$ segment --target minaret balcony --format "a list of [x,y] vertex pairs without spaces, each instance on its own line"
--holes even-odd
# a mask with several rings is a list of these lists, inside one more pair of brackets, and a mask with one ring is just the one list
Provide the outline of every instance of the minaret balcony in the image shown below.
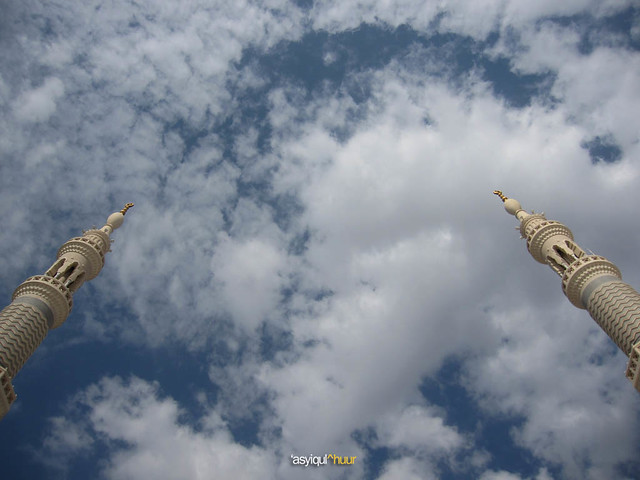
[[53,320],[49,327],[51,329],[56,328],[63,324],[72,309],[73,304],[72,295],[68,288],[64,286],[63,282],[51,277],[45,276],[34,276],[29,278],[15,289],[12,297],[12,301],[21,296],[31,296],[40,299],[46,303],[53,313]]
[[594,255],[585,255],[571,264],[562,277],[562,287],[563,291],[572,304],[578,308],[582,309],[586,309],[586,303],[582,302],[583,290],[591,281],[600,276],[613,277],[620,279],[622,278],[621,273],[617,266],[602,256]]

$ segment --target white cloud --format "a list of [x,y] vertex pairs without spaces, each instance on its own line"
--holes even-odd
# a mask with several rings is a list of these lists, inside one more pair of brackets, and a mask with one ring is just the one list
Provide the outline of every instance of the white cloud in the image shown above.
[[314,30],[327,30],[331,32],[342,31],[358,27],[362,23],[373,23],[384,22],[394,27],[404,24],[410,24],[418,28],[426,28],[429,23],[443,8],[431,2],[418,3],[407,0],[399,0],[392,2],[381,1],[377,2],[367,2],[325,0],[318,2],[314,2],[311,14]]
[[480,478],[480,480],[522,480],[522,477],[520,475],[514,474],[504,471],[485,471]]
[[391,461],[386,464],[382,473],[377,480],[391,480],[401,478],[409,480],[427,480],[439,478],[431,468],[425,468],[424,464],[409,457],[405,457],[398,460]]
[[419,3],[403,0],[370,2],[324,0],[314,3],[311,12],[314,28],[335,32],[355,28],[362,23],[383,23],[392,27],[408,25],[417,30],[423,31],[433,27],[439,19],[438,27],[443,31],[467,35],[482,41],[492,31],[512,28],[519,29],[526,25],[534,24],[539,18],[588,14],[598,17],[614,14],[627,8],[632,2],[585,0],[575,0],[560,2],[549,0],[537,2],[523,2],[515,0],[487,0],[472,2],[460,0],[451,0],[444,2],[425,2]]
[[[484,472],[480,478],[480,480],[520,480],[523,478],[519,475],[515,474],[505,471],[497,471],[489,470]],[[532,480],[551,480],[552,478],[546,469],[542,468],[535,477],[532,477]]]
[[65,90],[63,82],[58,78],[54,77],[50,77],[39,87],[22,93],[14,102],[14,108],[17,118],[23,121],[32,122],[40,122],[48,120],[56,110],[56,104],[59,98],[63,96]]
[[440,455],[453,452],[462,447],[465,442],[463,437],[450,427],[445,426],[442,418],[430,410],[420,406],[413,405],[406,408],[401,412],[388,413],[377,421],[378,425],[377,431],[380,444],[394,448],[402,447],[417,451]]
[[2,75],[0,75],[0,104],[4,104],[8,103],[9,92],[9,88],[8,86],[5,82],[2,77]]
[[[558,331],[551,322],[514,321],[490,324],[480,307],[524,303],[526,309],[551,300],[554,306],[562,304],[559,285],[542,290],[543,296],[535,297],[551,274],[532,262],[490,190],[505,183],[525,198],[544,198],[544,205],[564,205],[567,194],[580,199],[583,185],[595,184],[604,172],[589,168],[588,156],[580,147],[582,129],[565,124],[564,109],[548,110],[538,105],[515,112],[491,97],[483,86],[471,88],[464,99],[445,87],[431,84],[427,89],[413,77],[401,77],[391,68],[377,79],[376,116],[368,118],[349,141],[341,146],[324,132],[323,118],[338,119],[347,112],[337,103],[320,99],[326,110],[309,108],[306,126],[290,126],[291,113],[282,115],[276,124],[283,137],[271,143],[274,151],[298,152],[294,158],[287,155],[275,183],[300,193],[306,209],[298,226],[307,226],[313,233],[300,272],[303,288],[291,303],[297,313],[289,319],[298,356],[283,356],[277,363],[254,366],[248,362],[235,369],[236,383],[231,398],[245,394],[248,388],[271,392],[275,416],[264,419],[263,427],[280,426],[284,448],[318,451],[339,447],[363,456],[349,434],[371,425],[371,419],[384,417],[395,404],[419,400],[416,386],[423,375],[434,372],[446,356],[463,352],[475,359],[480,369],[502,364],[519,367],[511,375],[489,370],[469,386],[500,401],[486,408],[490,413],[524,413],[530,420],[516,440],[540,457],[563,465],[570,476],[608,470],[631,454],[617,443],[633,444],[632,432],[614,419],[617,409],[629,408],[634,393],[624,389],[609,407],[610,398],[591,394],[615,376],[622,389],[625,381],[613,367],[618,358],[606,360],[607,369],[589,364],[588,357],[594,348],[574,349],[575,358],[564,354],[565,345],[579,345],[591,336],[590,320],[567,304],[565,310],[573,313],[572,328]],[[235,236],[214,244],[214,274],[231,286],[218,298],[238,323],[253,328],[257,320],[276,308],[281,267],[289,262],[279,253],[286,240],[265,209],[242,200],[231,218]],[[626,435],[613,442],[617,450],[600,455],[575,425],[564,436],[555,431],[564,424],[541,406],[555,407],[572,419],[579,397],[592,397],[587,411],[599,411],[609,421],[584,427],[598,432],[606,422],[612,432],[624,429]],[[496,265],[501,265],[506,255],[520,259],[532,278],[517,277],[502,269],[496,279]],[[558,381],[580,377],[583,386],[576,392],[567,385],[543,403]],[[579,453],[598,463],[588,472],[576,465],[571,456],[578,444]],[[412,438],[410,428],[387,434],[387,441],[398,446],[403,438]],[[437,444],[437,429],[424,431],[420,442]],[[551,377],[555,367],[540,368],[540,359],[567,366]],[[318,303],[311,292],[329,289],[334,294]],[[517,347],[499,347],[500,335],[515,339]],[[559,443],[539,444],[547,432],[554,432]],[[426,128],[420,120],[427,109],[436,124]],[[281,112],[296,110],[282,96],[278,102]],[[246,284],[260,285],[246,302]],[[157,257],[158,270],[174,271]],[[487,201],[474,205],[466,200],[470,195]],[[309,430],[309,418],[322,419]],[[540,375],[532,387],[532,368]],[[454,440],[449,446],[454,452],[461,444]],[[562,180],[573,176],[577,181],[567,185]],[[373,424],[382,435],[386,426]],[[559,409],[568,402],[572,409]]]
[[[145,478],[170,479],[180,478],[209,479],[213,473],[219,479],[242,479],[273,478],[273,457],[269,452],[257,447],[246,448],[234,442],[225,424],[216,413],[212,413],[202,419],[200,428],[196,430],[180,422],[180,410],[173,399],[159,397],[157,384],[149,383],[135,377],[126,382],[116,377],[103,379],[76,396],[73,408],[89,409],[89,414],[77,424],[68,419],[54,419],[51,432],[44,442],[45,448],[57,455],[72,452],[83,452],[92,447],[91,437],[96,436],[100,439],[101,472],[104,478],[116,480]],[[114,445],[127,445],[120,448]]]
[[43,443],[44,448],[55,455],[64,455],[70,452],[76,453],[91,449],[94,442],[92,436],[79,425],[68,419],[63,417],[54,417],[50,419],[51,427],[51,432],[45,439]]
[[[91,411],[80,422],[69,416],[54,420],[46,448],[82,453],[86,438],[127,442],[132,448],[111,451],[103,474],[109,478],[208,478],[212,469],[234,478],[299,478],[287,462],[289,453],[339,450],[362,459],[349,472],[362,475],[366,452],[352,435],[372,428],[380,444],[417,454],[385,463],[381,478],[436,478],[430,458],[447,459],[474,445],[422,398],[417,385],[453,355],[461,360],[468,375],[466,386],[482,407],[481,415],[522,415],[524,419],[513,440],[541,460],[561,467],[568,478],[612,477],[617,463],[634,459],[638,421],[637,397],[622,375],[624,357],[613,354],[589,318],[566,303],[554,274],[533,261],[491,191],[499,187],[522,200],[525,208],[544,209],[573,228],[579,243],[622,257],[624,271],[640,271],[633,239],[640,237],[633,207],[638,203],[635,116],[638,109],[637,54],[604,46],[585,56],[576,51],[576,32],[533,22],[546,14],[605,13],[592,1],[522,5],[511,2],[420,4],[413,2],[316,2],[307,17],[290,2],[182,3],[83,3],[47,14],[58,36],[15,52],[26,70],[49,69],[40,89],[22,92],[22,102],[11,103],[15,116],[42,124],[25,128],[9,114],[0,119],[0,142],[8,160],[2,164],[1,202],[11,206],[24,198],[24,208],[7,212],[0,238],[6,252],[7,281],[23,276],[25,259],[48,266],[41,239],[51,251],[87,222],[87,212],[104,212],[105,204],[135,201],[95,287],[101,314],[85,330],[150,348],[176,347],[211,352],[210,378],[224,391],[200,430],[181,424],[179,407],[146,381],[106,379],[84,391],[75,402]],[[366,21],[396,25],[407,23],[422,31],[446,8],[441,28],[483,39],[492,28],[517,29],[522,50],[499,44],[493,54],[507,55],[518,72],[553,72],[557,105],[534,99],[527,108],[511,109],[472,71],[453,86],[435,74],[446,66],[414,44],[407,60],[399,58],[380,70],[349,73],[341,86],[308,91],[283,82],[265,93],[270,139],[260,153],[258,124],[245,128],[231,112],[242,107],[242,94],[269,85],[259,62],[236,66],[246,49],[265,49],[287,39],[297,39],[312,26],[338,33]],[[234,443],[221,417],[245,417],[259,404],[259,434],[266,447],[247,448]],[[609,131],[626,152],[620,164],[592,166],[582,140]],[[262,321],[291,335],[291,346],[264,359],[260,354]],[[371,90],[371,97],[359,103],[347,94],[350,83]],[[279,195],[293,198],[288,222],[272,200]],[[17,79],[2,75],[1,98],[20,90]],[[308,240],[300,252],[289,253],[290,242],[306,233]],[[224,343],[231,356],[222,363],[212,341]],[[485,478],[518,478],[515,473],[489,471]],[[111,307],[114,301],[133,314],[126,318]],[[222,130],[230,123],[239,132],[230,140]],[[33,38],[39,38],[38,29],[27,23]]]
[[[636,429],[625,428],[629,423],[638,421],[627,413],[634,410],[635,396],[621,372],[625,363],[622,353],[612,357],[602,333],[591,325],[584,312],[573,312],[568,304],[561,309],[563,315],[547,313],[551,317],[545,318],[529,310],[508,312],[493,320],[500,325],[507,342],[493,355],[472,365],[469,380],[482,397],[483,403],[490,411],[522,416],[526,419],[523,426],[514,430],[516,441],[540,457],[563,466],[567,478],[599,478],[615,476],[615,467],[617,463],[631,458],[638,440]],[[532,332],[534,316],[545,332]],[[594,355],[600,358],[598,364],[588,359]]]
[[[398,82],[392,70],[387,72],[378,89],[386,103],[344,146],[336,147],[328,137],[299,163],[301,169],[318,168],[309,186],[301,191],[306,207],[304,218],[315,233],[306,257],[312,267],[308,279],[335,292],[322,308],[291,323],[294,334],[301,343],[314,339],[320,343],[294,364],[279,369],[265,368],[264,383],[277,392],[274,403],[283,421],[283,437],[299,440],[305,437],[304,424],[309,405],[326,423],[315,430],[311,442],[341,438],[387,411],[400,397],[408,402],[420,376],[433,371],[447,354],[467,354],[481,368],[503,364],[515,370],[511,376],[491,369],[471,383],[503,397],[491,411],[524,414],[530,421],[517,441],[542,458],[563,465],[570,478],[607,472],[632,455],[628,447],[637,443],[632,428],[625,428],[616,412],[631,408],[636,395],[620,373],[625,366],[620,356],[612,358],[604,351],[605,363],[599,367],[588,358],[602,347],[593,344],[594,324],[561,297],[559,282],[539,293],[554,277],[552,271],[544,271],[531,260],[511,229],[512,223],[489,193],[495,186],[506,185],[526,198],[539,198],[543,205],[566,205],[584,196],[584,186],[596,184],[609,172],[590,168],[586,152],[579,147],[583,131],[576,125],[567,125],[563,108],[551,110],[537,105],[517,111],[509,110],[480,87],[471,89],[466,100],[439,86]],[[512,302],[537,313],[525,321],[490,324],[481,312],[483,304],[503,309]],[[625,432],[615,441],[617,452],[597,453],[596,431]],[[535,278],[512,276],[504,264],[505,257],[520,259]],[[572,321],[544,318],[546,301],[572,315]],[[599,418],[562,425],[580,411],[598,412]],[[421,110],[409,98],[428,110],[436,125],[426,128],[419,122]],[[612,397],[595,393],[613,381],[622,392]],[[318,161],[329,149],[337,149],[329,168]],[[291,140],[303,145],[310,139],[322,137],[308,128],[305,136]],[[598,464],[588,468],[575,463],[575,454]],[[499,348],[501,334],[514,342]],[[546,438],[557,438],[559,443],[537,443]],[[531,378],[534,369],[543,387]],[[469,204],[468,197],[487,200]],[[519,294],[510,294],[515,281]],[[500,359],[508,351],[515,358]],[[580,406],[586,395],[590,405]]]
[[218,246],[211,263],[212,270],[222,283],[222,295],[223,301],[238,325],[251,329],[255,328],[267,319],[268,315],[275,310],[279,302],[281,295],[280,291],[286,279],[284,270],[285,264],[283,254],[272,245],[256,239],[239,244],[227,239]]

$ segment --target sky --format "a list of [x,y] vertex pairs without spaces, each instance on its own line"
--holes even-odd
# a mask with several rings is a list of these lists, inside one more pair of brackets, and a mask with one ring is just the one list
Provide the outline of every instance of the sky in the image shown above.
[[[629,284],[640,289],[639,231],[636,206],[640,203],[640,10],[635,2],[619,0],[513,1],[304,0],[23,2],[0,1],[0,201],[2,205],[0,299],[7,305],[15,288],[29,276],[43,273],[54,261],[59,246],[133,201],[99,276],[77,291],[68,321],[49,335],[13,381],[19,398],[0,424],[0,464],[7,479],[469,479],[492,480],[633,479],[640,470],[640,398],[624,375],[627,359],[587,314],[568,303],[556,274],[530,256],[493,189],[571,227],[578,244],[615,262]],[[356,456],[353,465],[297,466],[293,456]]]

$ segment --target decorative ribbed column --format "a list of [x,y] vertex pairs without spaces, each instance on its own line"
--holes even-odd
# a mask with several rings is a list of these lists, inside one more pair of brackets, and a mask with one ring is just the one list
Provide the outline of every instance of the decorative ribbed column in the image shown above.
[[589,255],[574,242],[572,232],[565,225],[545,218],[544,214],[526,213],[517,200],[507,198],[498,190],[493,192],[504,202],[505,210],[519,219],[521,236],[527,240],[527,248],[536,261],[549,265],[562,279],[562,290],[574,306],[587,310],[596,322],[629,358],[626,375],[638,391],[640,391],[640,294],[630,286],[622,281],[620,270],[611,262],[605,258],[597,255]]
[[0,313],[0,355],[1,362],[6,367],[6,371],[11,378],[15,376],[27,360],[44,339],[48,332],[47,319],[38,308],[25,303],[15,302],[4,308]]
[[599,286],[588,298],[587,309],[593,318],[627,356],[629,356],[634,346],[640,339],[640,301],[637,300],[638,294],[633,288],[621,281],[612,281]]
[[123,223],[125,212],[134,205],[128,203],[122,210],[109,216],[105,225],[100,229],[93,229],[83,232],[83,236],[73,238],[65,243],[58,251],[56,262],[42,275],[30,277],[15,290],[12,299],[12,303],[0,311],[0,419],[7,413],[16,396],[11,382],[51,329],[56,328],[63,324],[70,312],[73,304],[72,295],[83,283],[96,277],[104,265],[104,256],[110,249],[110,234]]

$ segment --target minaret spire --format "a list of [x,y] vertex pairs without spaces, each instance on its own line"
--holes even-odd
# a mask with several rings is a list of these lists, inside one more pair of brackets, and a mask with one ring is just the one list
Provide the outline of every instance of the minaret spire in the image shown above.
[[74,237],[62,245],[58,251],[56,261],[44,274],[31,277],[26,280],[14,291],[11,304],[0,311],[0,419],[7,413],[16,396],[11,382],[27,360],[43,340],[49,331],[62,325],[68,316],[73,304],[72,295],[83,283],[96,277],[104,265],[104,256],[110,249],[110,234],[122,225],[125,213],[134,205],[128,202],[121,211],[111,214],[102,228],[85,231],[82,237]]
[[120,209],[120,213],[124,216],[129,209],[135,205],[132,203],[127,203],[121,211]]
[[492,192],[500,197],[504,204],[505,210],[520,221],[520,230],[522,237],[526,238],[528,250],[537,261],[549,265],[562,279],[563,292],[574,306],[587,310],[596,322],[629,358],[626,376],[640,392],[640,294],[623,281],[619,268],[604,257],[587,253],[575,243],[573,235],[569,228],[557,221],[547,220],[544,214],[526,213],[518,201],[507,197],[499,190]]
[[494,190],[493,193],[498,196],[499,196],[502,201],[505,202],[509,199],[505,196],[504,196],[502,191],[498,190]]

